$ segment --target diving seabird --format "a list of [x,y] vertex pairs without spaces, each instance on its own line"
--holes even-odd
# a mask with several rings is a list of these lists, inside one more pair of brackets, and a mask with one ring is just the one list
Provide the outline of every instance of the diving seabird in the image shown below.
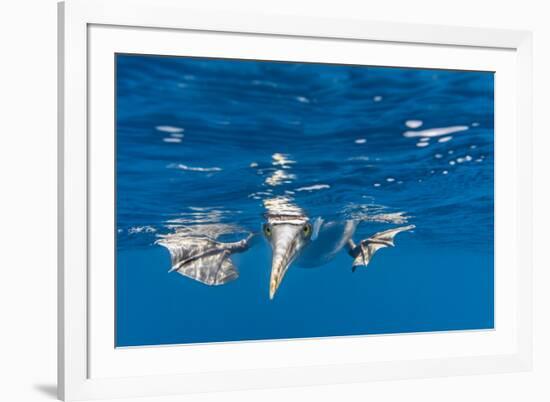
[[[269,287],[269,298],[273,298],[290,266],[294,264],[303,267],[319,267],[331,260],[344,248],[353,259],[352,272],[360,266],[367,266],[376,252],[382,247],[394,247],[394,238],[398,233],[415,229],[414,225],[403,226],[376,233],[356,244],[352,238],[360,221],[355,220],[334,221],[326,222],[319,217],[311,223],[306,214],[296,207],[281,210],[268,207],[262,233],[272,248],[272,263]],[[167,248],[170,252],[172,267],[169,272],[176,271],[183,275],[208,285],[222,285],[238,278],[238,270],[231,259],[232,254],[246,251],[255,244],[258,234],[249,233],[246,238],[235,242],[219,242],[219,235],[238,231],[229,225],[213,224],[206,227],[184,228],[168,235],[162,235],[156,243]]]

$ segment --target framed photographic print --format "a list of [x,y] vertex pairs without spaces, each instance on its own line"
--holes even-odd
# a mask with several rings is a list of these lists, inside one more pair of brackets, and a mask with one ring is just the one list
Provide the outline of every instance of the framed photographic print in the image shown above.
[[215,14],[183,9],[178,1],[100,1],[72,0],[60,4],[60,136],[59,393],[65,400],[164,394],[527,370],[531,364],[531,181],[530,158],[531,35],[527,32],[356,21],[327,21],[295,17]]

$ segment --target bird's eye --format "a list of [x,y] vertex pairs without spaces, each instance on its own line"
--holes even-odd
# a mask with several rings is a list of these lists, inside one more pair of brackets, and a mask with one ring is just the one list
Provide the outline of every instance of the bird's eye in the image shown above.
[[303,227],[303,231],[306,236],[309,235],[310,235],[311,231],[311,225],[307,224]]
[[271,236],[272,232],[271,227],[267,225],[265,225],[264,228],[264,232],[266,236]]

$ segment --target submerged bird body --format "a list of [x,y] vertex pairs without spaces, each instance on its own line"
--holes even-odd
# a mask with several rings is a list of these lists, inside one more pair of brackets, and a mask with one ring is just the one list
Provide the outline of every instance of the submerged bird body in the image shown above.
[[314,233],[308,247],[304,249],[302,254],[297,261],[297,265],[304,268],[314,268],[319,267],[329,262],[338,255],[343,248],[348,247],[349,243],[355,233],[358,223],[357,221],[349,220],[339,222],[335,221],[326,222],[319,218],[314,222]]

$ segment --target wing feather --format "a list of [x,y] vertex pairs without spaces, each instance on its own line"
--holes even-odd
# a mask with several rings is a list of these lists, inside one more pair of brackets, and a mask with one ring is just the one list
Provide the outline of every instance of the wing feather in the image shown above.
[[239,274],[237,269],[232,262],[227,251],[221,251],[204,256],[198,257],[179,266],[176,270],[180,274],[210,286],[222,285],[238,278]]

